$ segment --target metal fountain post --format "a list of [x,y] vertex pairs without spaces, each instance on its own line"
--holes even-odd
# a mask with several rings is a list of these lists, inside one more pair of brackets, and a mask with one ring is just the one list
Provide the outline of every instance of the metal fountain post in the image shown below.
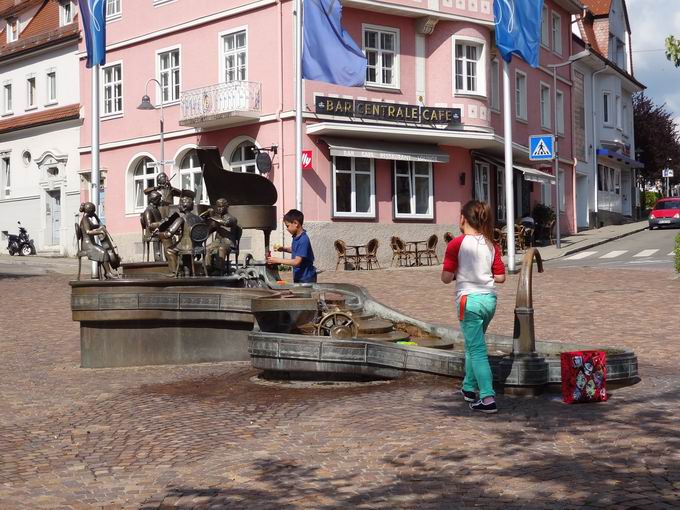
[[534,322],[534,314],[532,290],[533,264],[535,258],[539,272],[543,272],[542,258],[539,251],[535,248],[529,248],[524,255],[518,283],[518,289],[516,298],[515,317],[513,340],[513,353],[500,362],[501,381],[504,385],[504,392],[519,395],[536,395],[542,392],[543,388],[548,383],[548,363],[536,353]]

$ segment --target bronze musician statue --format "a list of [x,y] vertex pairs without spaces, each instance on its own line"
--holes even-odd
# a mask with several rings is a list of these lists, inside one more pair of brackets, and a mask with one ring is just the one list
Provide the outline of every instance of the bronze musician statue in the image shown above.
[[236,256],[236,261],[238,264],[239,242],[242,234],[242,230],[238,223],[237,218],[228,212],[229,208],[228,201],[224,198],[219,198],[215,203],[214,209],[209,209],[200,216],[207,216],[210,224],[210,232],[215,232],[215,238],[207,247],[207,256],[210,267],[217,270],[220,276],[230,273],[230,255],[233,251]]
[[82,237],[81,244],[81,250],[85,252],[89,260],[97,262],[104,271],[104,277],[107,279],[113,279],[118,277],[114,272],[120,265],[120,258],[116,250],[116,247],[109,233],[96,214],[96,209],[94,204],[90,202],[81,203],[80,212],[83,213],[79,226]]
[[169,240],[165,239],[159,239],[158,230],[163,221],[163,216],[159,208],[162,200],[162,196],[160,192],[153,190],[148,194],[148,205],[142,214],[145,229],[143,241],[152,243],[154,256],[154,261],[159,261],[163,260],[160,248],[161,242],[164,243],[164,249]]
[[151,192],[156,191],[161,195],[160,209],[163,216],[168,216],[168,207],[174,204],[174,197],[180,197],[184,194],[188,194],[195,195],[193,191],[187,190],[180,190],[173,187],[167,174],[161,171],[156,178],[156,186],[147,187],[144,191],[145,195],[150,195]]
[[180,199],[179,212],[172,215],[160,228],[161,232],[159,235],[160,239],[172,240],[167,246],[165,252],[169,268],[172,272],[177,273],[181,259],[190,258],[190,265],[186,264],[181,260],[185,275],[189,271],[194,274],[194,261],[196,256],[204,256],[203,243],[209,235],[209,228],[207,222],[193,212],[194,205],[193,192],[185,193],[183,190],[183,195]]

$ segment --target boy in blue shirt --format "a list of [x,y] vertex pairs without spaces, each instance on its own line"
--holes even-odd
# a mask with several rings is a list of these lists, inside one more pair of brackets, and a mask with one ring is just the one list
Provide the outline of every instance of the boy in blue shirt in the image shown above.
[[273,246],[273,250],[282,252],[291,253],[291,259],[280,258],[271,256],[267,258],[267,263],[272,265],[279,264],[288,265],[293,267],[293,279],[294,283],[316,283],[317,279],[316,269],[314,266],[314,255],[309,237],[303,228],[304,216],[302,212],[296,209],[292,209],[284,215],[283,220],[287,230],[293,237],[291,246],[287,247],[276,244]]

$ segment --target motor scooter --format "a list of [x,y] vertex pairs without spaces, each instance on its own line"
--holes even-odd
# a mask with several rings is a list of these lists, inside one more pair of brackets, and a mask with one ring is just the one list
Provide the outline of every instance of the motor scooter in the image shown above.
[[11,234],[7,231],[2,231],[3,237],[6,237],[8,241],[7,250],[11,256],[18,254],[21,256],[35,255],[36,251],[33,240],[30,237],[25,227],[22,226],[20,221],[18,221],[19,229],[19,235]]

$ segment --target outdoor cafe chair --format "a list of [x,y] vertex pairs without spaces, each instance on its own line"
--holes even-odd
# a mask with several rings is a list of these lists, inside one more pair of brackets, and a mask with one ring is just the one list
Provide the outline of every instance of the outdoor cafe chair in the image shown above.
[[373,269],[374,263],[380,270],[380,266],[377,257],[377,253],[379,242],[377,239],[373,238],[367,243],[366,248],[365,260],[367,269]]
[[420,253],[420,258],[427,257],[428,265],[432,265],[432,259],[434,258],[438,265],[440,262],[436,250],[438,242],[438,236],[434,234],[429,237],[427,241],[426,250]]
[[337,270],[341,262],[343,263],[343,270],[348,263],[357,264],[357,258],[355,255],[351,255],[347,254],[347,247],[345,242],[339,239],[334,242],[334,246],[336,253],[337,258],[336,269]]
[[413,252],[407,250],[406,246],[403,240],[396,236],[392,236],[390,240],[390,245],[392,249],[393,253],[392,261],[391,262],[391,267],[394,263],[395,259],[397,260],[397,265],[401,267],[410,265],[410,259]]

